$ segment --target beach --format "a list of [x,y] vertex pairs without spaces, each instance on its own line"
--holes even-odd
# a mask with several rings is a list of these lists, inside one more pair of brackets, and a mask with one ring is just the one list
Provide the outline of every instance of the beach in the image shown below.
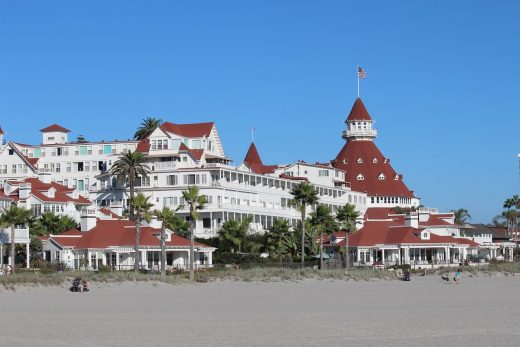
[[0,296],[1,345],[22,346],[102,345],[111,346],[135,345],[148,346],[184,345],[193,344],[201,346],[358,346],[414,346],[420,344],[428,346],[440,345],[477,346],[512,346],[520,343],[520,306],[517,300],[520,277],[501,275],[475,277],[463,277],[460,284],[443,283],[439,276],[414,277],[411,282],[391,281],[335,281],[309,279],[297,282],[250,282],[228,281],[198,284],[174,285],[154,282],[90,283],[90,293],[70,293],[66,287],[19,287],[14,291],[1,289]]

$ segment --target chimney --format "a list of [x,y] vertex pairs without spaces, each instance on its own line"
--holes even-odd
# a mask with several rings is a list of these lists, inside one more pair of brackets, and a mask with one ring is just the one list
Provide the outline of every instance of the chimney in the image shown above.
[[21,183],[19,187],[19,198],[22,199],[28,199],[32,189],[31,183]]
[[38,173],[38,179],[42,182],[46,184],[50,184],[51,182],[51,173],[49,172],[45,172],[40,169],[40,171]]
[[410,212],[410,213],[406,215],[405,225],[416,229],[419,227],[419,216],[417,212]]
[[96,212],[96,208],[92,208],[88,207],[90,208],[84,208],[81,213],[81,217],[80,226],[82,232],[90,231],[92,229],[96,227],[97,219]]

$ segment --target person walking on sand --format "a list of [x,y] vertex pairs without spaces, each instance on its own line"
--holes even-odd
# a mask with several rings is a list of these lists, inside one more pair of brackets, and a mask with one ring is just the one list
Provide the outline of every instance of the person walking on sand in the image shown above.
[[459,284],[460,279],[461,275],[461,272],[459,268],[455,273],[454,280],[456,284]]

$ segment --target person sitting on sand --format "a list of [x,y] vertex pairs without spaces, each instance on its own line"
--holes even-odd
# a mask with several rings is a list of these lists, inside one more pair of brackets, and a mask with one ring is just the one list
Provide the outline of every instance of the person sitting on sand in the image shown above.
[[89,292],[89,290],[88,285],[86,280],[82,280],[82,292]]

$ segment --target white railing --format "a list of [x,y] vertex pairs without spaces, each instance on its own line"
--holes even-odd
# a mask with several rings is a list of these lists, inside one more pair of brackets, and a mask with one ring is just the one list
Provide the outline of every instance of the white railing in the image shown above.
[[154,171],[163,170],[167,170],[176,169],[178,166],[176,162],[172,161],[168,161],[166,162],[156,162],[148,164],[149,167]]
[[[29,229],[27,228],[23,228],[25,229],[15,229],[15,243],[29,243],[30,241],[29,233]],[[3,244],[11,243],[11,230],[8,228],[4,229],[0,229],[0,243],[5,243]]]

